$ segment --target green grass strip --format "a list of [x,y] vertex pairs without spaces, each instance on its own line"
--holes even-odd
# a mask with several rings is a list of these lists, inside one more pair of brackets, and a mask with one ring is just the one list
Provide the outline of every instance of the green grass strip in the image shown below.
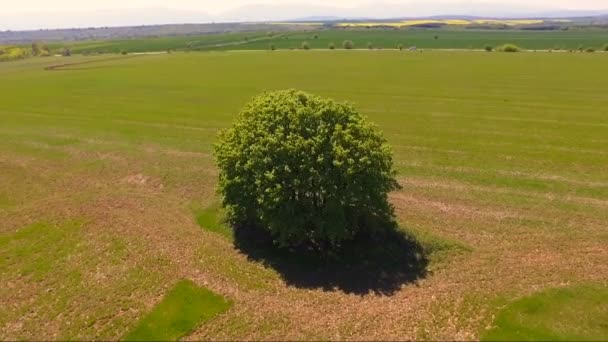
[[224,220],[224,213],[219,204],[215,203],[208,207],[201,209],[195,210],[196,220],[198,224],[202,229],[215,233],[219,234],[225,237],[232,242],[233,238],[233,233],[231,228],[227,226]]
[[200,287],[188,280],[183,280],[178,283],[151,312],[140,321],[134,330],[123,339],[126,341],[175,341],[187,334],[200,324],[225,311],[233,304],[230,301],[204,288]]
[[494,328],[490,330],[482,337],[481,341],[608,341],[608,287],[586,285],[569,288],[552,289],[515,301],[504,308],[497,316]]

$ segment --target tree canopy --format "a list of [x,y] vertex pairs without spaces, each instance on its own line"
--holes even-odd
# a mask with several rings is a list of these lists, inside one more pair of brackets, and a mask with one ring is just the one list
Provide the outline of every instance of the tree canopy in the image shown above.
[[311,244],[320,248],[338,247],[342,241],[354,237],[358,232],[375,229],[382,221],[393,218],[393,210],[388,201],[388,192],[399,188],[394,170],[391,150],[381,133],[349,104],[337,102],[295,90],[285,90],[265,93],[254,98],[243,110],[232,127],[222,132],[215,147],[215,157],[219,170],[219,192],[231,223],[240,226],[254,225],[268,230],[280,246],[296,246],[302,244]]

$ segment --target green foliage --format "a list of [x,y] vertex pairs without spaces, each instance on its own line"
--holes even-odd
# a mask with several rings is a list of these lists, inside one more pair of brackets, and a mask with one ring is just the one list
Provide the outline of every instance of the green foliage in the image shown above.
[[484,51],[491,52],[494,50],[492,46],[486,45],[484,49],[486,50]]
[[398,44],[397,48],[401,51],[404,49],[404,45],[402,44]]
[[371,50],[372,48],[373,50],[373,44],[370,42],[367,43],[367,48]]
[[585,52],[590,53],[591,53],[595,52],[595,48],[591,47],[589,47],[585,49]]
[[233,127],[222,132],[215,147],[215,158],[220,171],[219,188],[223,205],[232,224],[240,226],[258,226],[268,230],[281,247],[309,244],[319,248],[338,247],[341,241],[352,238],[359,232],[376,228],[379,223],[392,219],[393,212],[387,198],[387,192],[400,188],[395,179],[391,150],[377,129],[348,104],[339,103],[295,90],[287,90],[266,93],[254,98],[239,115]]
[[301,45],[301,49],[305,50],[309,50],[310,48],[310,46],[308,42],[303,42]]
[[71,50],[70,48],[66,47],[62,49],[61,54],[62,56],[67,57],[71,56],[72,55]]
[[276,50],[276,48],[275,44],[271,43],[270,45],[269,43],[269,50],[274,51]]
[[352,49],[354,48],[354,44],[353,41],[349,40],[345,40],[343,43],[343,48],[346,49]]
[[496,51],[503,52],[518,52],[522,50],[521,48],[516,45],[512,44],[505,44],[496,48]]
[[24,59],[30,56],[31,56],[31,54],[30,50],[24,48],[18,47],[0,47],[0,62],[17,60]]
[[335,49],[335,45],[333,42],[329,44],[328,47],[330,50],[334,50]]
[[41,45],[40,43],[36,42],[31,44],[31,52],[33,56],[38,56],[40,55],[42,50]]
[[185,335],[200,324],[227,310],[232,304],[231,302],[218,295],[187,280],[179,282],[148,315],[141,320],[135,329],[124,338],[125,341],[176,341]]
[[513,302],[500,311],[494,323],[495,327],[486,333],[481,339],[487,341],[506,341],[510,340],[527,341],[603,341],[608,340],[608,326],[605,321],[608,316],[608,288],[588,285],[569,288],[551,289]]
[[608,44],[606,44],[605,46],[604,44],[603,51],[604,51],[608,52]]
[[34,56],[41,56],[43,57],[50,56],[50,52],[49,48],[46,44],[39,42],[33,42],[31,46],[31,54]]
[[128,53],[128,51],[124,50],[123,49],[120,53],[123,55],[127,55]]

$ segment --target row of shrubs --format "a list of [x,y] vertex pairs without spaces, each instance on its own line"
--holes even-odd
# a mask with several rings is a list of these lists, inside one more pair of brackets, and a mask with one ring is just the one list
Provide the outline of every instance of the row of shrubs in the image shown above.
[[[487,45],[484,49],[489,52],[495,51],[500,52],[519,52],[524,50],[520,47],[514,44],[504,44],[497,47]],[[347,50],[354,49],[355,45],[352,41],[347,40],[342,43],[342,48]],[[586,48],[580,47],[577,49],[582,52],[595,52],[597,49],[590,47]],[[305,41],[300,45],[300,49],[305,50],[312,49],[309,43]],[[336,45],[333,43],[328,44],[328,49],[332,50],[336,49]],[[367,49],[374,49],[374,45],[370,42],[367,42]],[[269,46],[269,50],[273,50],[273,51],[277,49],[275,45],[271,43]],[[396,49],[402,50],[405,48],[403,44],[398,44]],[[608,43],[601,50],[608,52]],[[572,52],[575,50],[569,50]]]
[[[489,52],[495,51],[504,52],[518,52],[522,50],[523,49],[513,44],[505,44],[495,48],[486,45],[485,50]],[[585,47],[580,46],[577,50],[583,52],[592,53],[596,51],[596,49],[592,47],[583,48]],[[608,52],[608,44],[606,44],[602,49],[603,51]],[[576,50],[570,49],[569,52],[572,52],[577,51]],[[561,50],[559,49],[554,49],[557,50]],[[553,50],[548,50],[551,51]]]
[[[348,50],[353,49],[355,48],[355,44],[351,40],[347,40],[342,43],[342,48]],[[300,45],[300,49],[304,50],[308,50],[312,48],[311,47],[309,43],[305,41]],[[328,45],[328,49],[332,50],[336,49],[336,47],[335,43],[331,43]],[[368,42],[366,46],[370,50],[375,48],[373,44],[374,43]],[[271,43],[270,45],[269,43],[269,50],[275,50],[277,49],[275,45]],[[398,44],[397,49],[402,50],[406,47],[402,44]]]
[[[354,48],[354,44],[351,40],[347,40],[343,42],[342,47],[345,49],[352,49]],[[305,41],[300,45],[300,49],[307,50],[311,49],[311,47],[309,43]],[[330,43],[327,47],[331,50],[337,49],[335,43]],[[275,44],[272,43],[268,45],[269,50],[273,50],[273,51],[277,49],[275,45]]]
[[485,50],[489,52],[495,51],[502,52],[518,52],[522,50],[523,49],[518,46],[513,44],[505,44],[495,48],[491,46],[487,46],[486,45]]

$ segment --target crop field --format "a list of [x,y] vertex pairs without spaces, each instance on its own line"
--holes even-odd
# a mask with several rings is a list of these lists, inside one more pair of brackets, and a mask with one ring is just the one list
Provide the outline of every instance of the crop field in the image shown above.
[[[608,336],[605,320],[608,270],[608,55],[601,53],[499,53],[440,51],[257,51],[182,53],[133,56],[47,57],[0,64],[0,340],[35,339],[117,340],[128,336],[153,336],[152,322],[166,316],[176,320],[167,336],[188,340],[353,339],[365,340],[525,338],[524,332],[510,336],[508,329],[524,320],[544,329],[535,336],[555,338],[555,316],[538,317],[545,311],[536,309],[544,299],[579,311],[565,315],[579,324],[573,338],[605,340]],[[414,276],[409,266],[357,275],[299,274],[282,260],[262,257],[254,251],[235,248],[230,233],[215,221],[217,171],[211,153],[219,130],[228,127],[246,102],[263,91],[293,88],[351,103],[380,127],[393,149],[402,189],[389,195],[402,229],[419,238],[425,262]],[[360,35],[357,44],[382,34],[386,46],[402,41],[418,44],[415,37],[434,33],[320,32],[319,46]],[[521,35],[541,48],[558,44],[546,36],[558,35],[571,45],[594,45],[602,35],[559,32]],[[475,46],[493,41],[480,33],[441,32],[439,40],[427,39],[429,44],[451,40]],[[284,41],[286,46],[305,37],[295,35]],[[578,288],[585,302],[573,305]],[[207,305],[203,311],[185,297]],[[505,40],[502,33],[494,33],[494,42]]]
[[212,48],[226,48],[251,41],[264,40],[269,38],[267,33],[253,32],[245,33],[230,33],[184,36],[155,37],[115,40],[97,40],[74,42],[63,42],[50,44],[49,47],[53,50],[58,51],[66,46],[71,48],[73,53],[119,53],[123,51],[130,52],[142,52],[190,49],[197,50],[202,50]]
[[407,20],[392,22],[350,22],[337,24],[338,26],[345,27],[403,27],[433,24],[449,25],[464,26],[474,24],[494,24],[514,26],[524,25],[541,24],[545,22],[544,20],[524,19],[503,20],[493,19],[477,19],[473,20],[457,19],[430,19],[426,20]]
[[600,50],[608,41],[608,31],[529,31],[507,30],[461,30],[439,29],[401,29],[397,30],[369,29],[319,29],[299,32],[261,32],[214,34],[199,36],[184,36],[101,41],[87,41],[49,44],[50,48],[57,53],[65,46],[70,47],[73,53],[99,53],[142,52],[176,50],[267,50],[271,44],[277,49],[299,49],[305,41],[313,49],[327,49],[332,42],[339,50],[345,40],[352,40],[356,49],[367,49],[369,42],[375,48],[396,49],[400,44],[406,47],[415,46],[425,49],[482,49],[488,45],[494,47],[507,43],[512,43],[529,50],[573,50],[590,47]]
[[535,32],[511,30],[494,31],[490,30],[461,30],[415,29],[395,30],[367,29],[343,29],[341,30],[329,30],[317,32],[301,32],[290,34],[286,36],[278,36],[269,41],[254,41],[238,46],[238,49],[266,49],[271,42],[278,49],[300,48],[302,42],[308,42],[312,49],[328,49],[329,43],[334,43],[337,49],[342,48],[342,42],[346,40],[352,40],[356,49],[367,49],[369,42],[376,48],[395,49],[400,43],[406,47],[415,46],[425,49],[483,49],[486,45],[496,46],[508,43],[513,43],[529,50],[539,49],[576,49],[580,47],[593,47],[598,49],[605,45],[608,40],[608,31],[565,31]]

